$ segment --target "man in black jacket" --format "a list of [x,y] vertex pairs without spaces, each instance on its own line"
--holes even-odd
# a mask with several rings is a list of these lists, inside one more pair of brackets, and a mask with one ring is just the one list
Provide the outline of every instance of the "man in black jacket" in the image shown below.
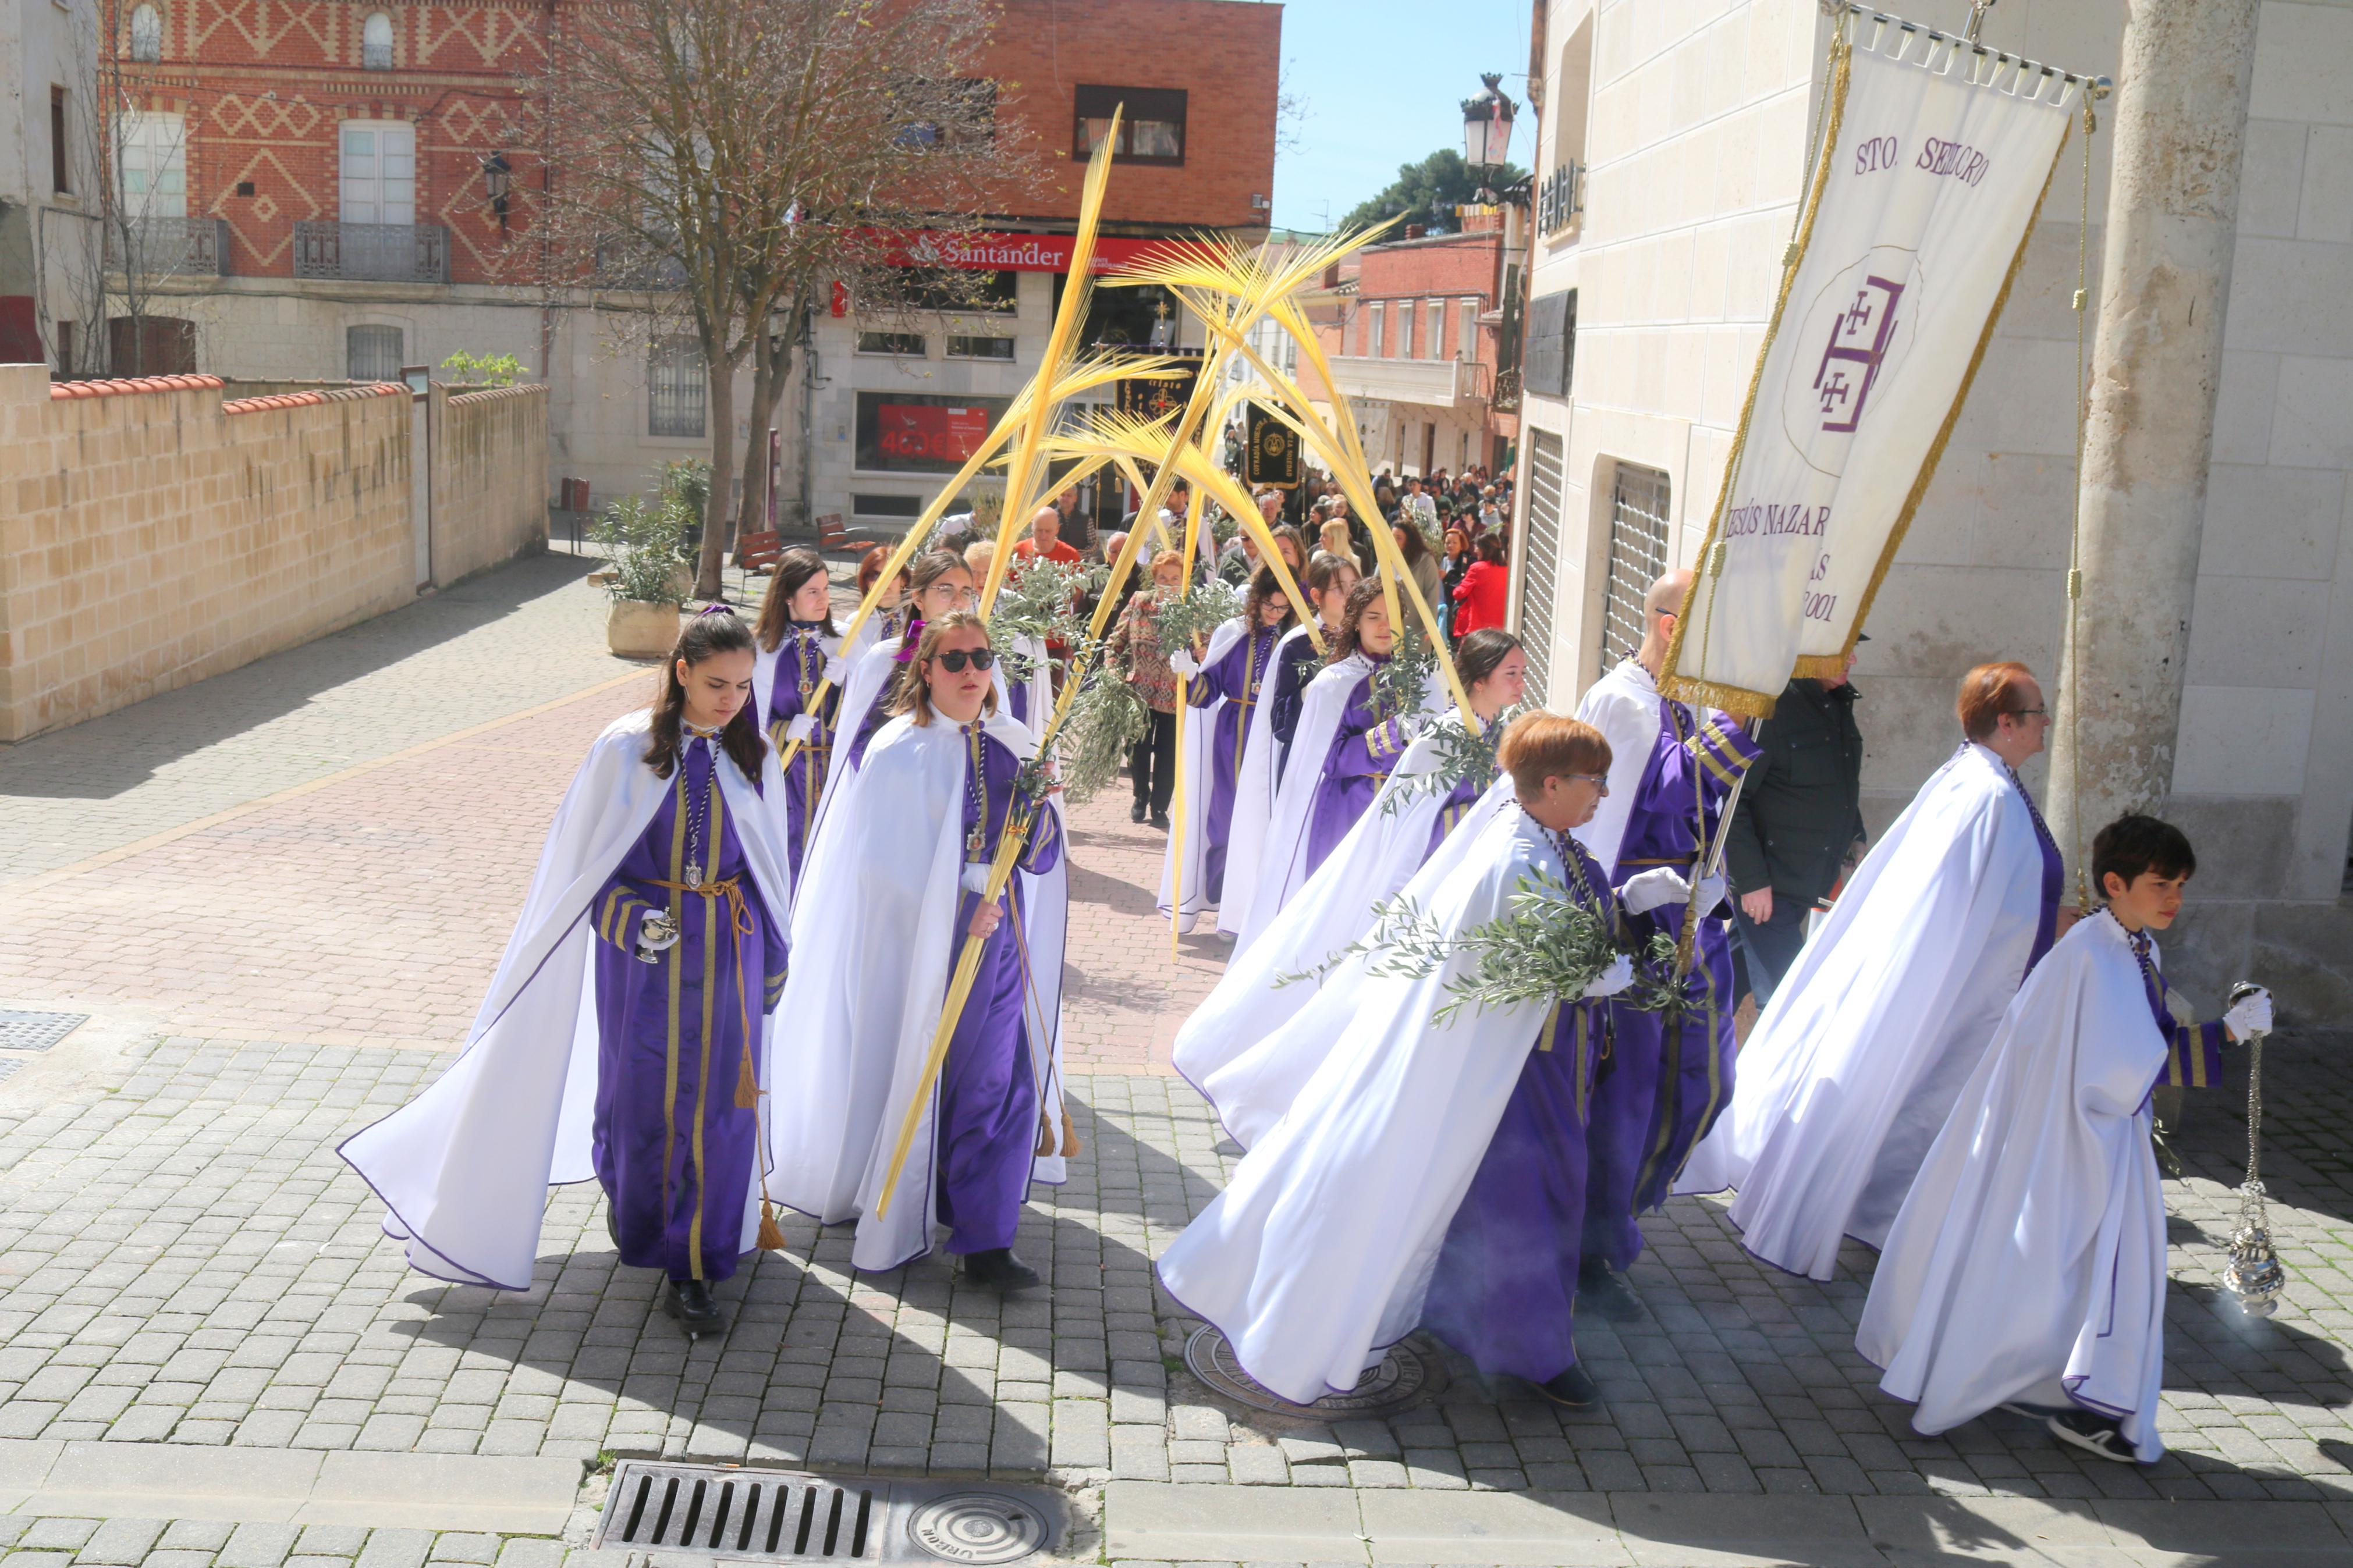
[[1836,887],[1851,848],[1864,837],[1858,798],[1863,745],[1852,713],[1856,692],[1843,674],[1835,679],[1793,679],[1757,736],[1763,752],[1746,774],[1727,840],[1726,868],[1737,899],[1735,920],[1751,987],[1761,1009],[1803,946],[1808,913]]

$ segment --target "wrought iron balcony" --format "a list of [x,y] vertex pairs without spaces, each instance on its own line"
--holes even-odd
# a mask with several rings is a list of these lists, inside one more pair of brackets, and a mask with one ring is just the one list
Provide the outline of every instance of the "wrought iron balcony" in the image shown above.
[[135,219],[110,219],[106,226],[106,259],[110,269],[136,277],[227,276],[229,244],[226,221],[217,217],[178,217],[151,216]]
[[1585,166],[1571,161],[1559,166],[1538,184],[1536,199],[1537,227],[1546,238],[1564,232],[1578,221],[1585,208],[1584,190]]
[[439,225],[378,225],[300,220],[295,225],[295,274],[297,278],[402,282],[447,282],[448,279],[448,231]]

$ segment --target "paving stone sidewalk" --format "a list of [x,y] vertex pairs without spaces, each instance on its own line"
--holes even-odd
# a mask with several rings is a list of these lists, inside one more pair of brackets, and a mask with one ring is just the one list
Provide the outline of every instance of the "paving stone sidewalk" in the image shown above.
[[138,1045],[61,1087],[29,1073],[0,1093],[0,1436],[589,1457],[608,1452],[1093,1484],[1113,1477],[1256,1485],[2207,1499],[2351,1498],[2345,1148],[2353,1079],[2335,1046],[2274,1052],[2274,1222],[2290,1265],[2289,1308],[2272,1324],[2238,1323],[2211,1285],[2232,1214],[2233,1120],[2217,1113],[2191,1125],[2192,1182],[2168,1186],[2175,1218],[2165,1432],[2177,1451],[2152,1470],[2075,1459],[2023,1420],[1997,1415],[1936,1440],[1916,1437],[1851,1346],[1863,1285],[1849,1271],[1824,1287],[1761,1268],[1736,1247],[1717,1204],[1683,1199],[1648,1225],[1652,1247],[1633,1276],[1648,1308],[1640,1321],[1579,1325],[1609,1408],[1566,1416],[1515,1388],[1488,1389],[1461,1364],[1442,1397],[1385,1419],[1325,1425],[1251,1415],[1207,1394],[1178,1359],[1192,1324],[1154,1284],[1148,1263],[1217,1189],[1228,1163],[1205,1107],[1178,1079],[1108,1074],[1073,1079],[1087,1147],[1067,1186],[1032,1204],[1019,1244],[1050,1275],[1050,1291],[1003,1304],[929,1260],[886,1276],[851,1276],[847,1232],[793,1223],[787,1253],[763,1255],[720,1292],[737,1320],[728,1337],[689,1345],[656,1310],[653,1276],[617,1267],[593,1186],[562,1189],[551,1199],[533,1288],[522,1295],[440,1285],[404,1269],[369,1194],[332,1153],[339,1138],[410,1096],[450,1059],[444,1053],[177,1039]]

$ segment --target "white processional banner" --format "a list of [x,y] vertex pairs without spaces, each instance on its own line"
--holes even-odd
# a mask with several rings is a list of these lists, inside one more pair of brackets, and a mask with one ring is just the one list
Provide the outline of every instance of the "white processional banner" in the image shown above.
[[2057,73],[1933,44],[1926,64],[1895,58],[1914,36],[1900,33],[1885,56],[1858,47],[1832,57],[1825,153],[1810,184],[1795,268],[1786,276],[1662,686],[1676,695],[1752,714],[1765,714],[1793,674],[1825,674],[1852,649],[1880,580],[1919,503],[1996,323],[2076,109],[2076,87]]

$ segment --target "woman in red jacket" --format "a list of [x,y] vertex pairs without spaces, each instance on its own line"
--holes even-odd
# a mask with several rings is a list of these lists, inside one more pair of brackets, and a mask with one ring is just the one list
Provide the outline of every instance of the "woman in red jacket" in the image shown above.
[[1452,595],[1457,609],[1451,633],[1457,640],[1472,631],[1488,627],[1503,628],[1507,618],[1508,567],[1504,564],[1503,541],[1495,533],[1484,533],[1476,542],[1477,560],[1469,567]]

